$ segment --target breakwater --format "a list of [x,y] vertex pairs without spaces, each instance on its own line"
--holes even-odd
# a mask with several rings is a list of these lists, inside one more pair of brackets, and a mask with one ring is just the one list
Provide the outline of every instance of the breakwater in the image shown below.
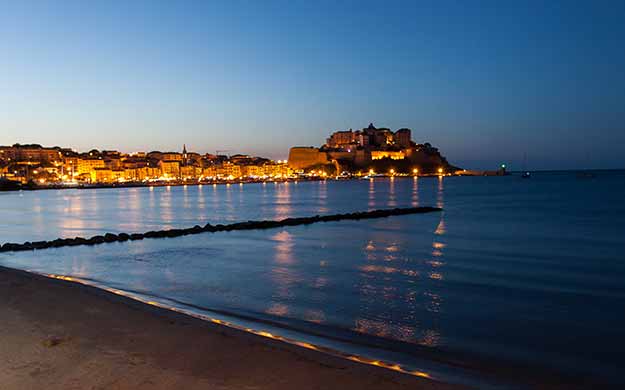
[[5,243],[0,248],[0,252],[10,252],[36,250],[73,246],[97,245],[106,243],[121,242],[157,238],[171,238],[195,234],[240,230],[268,229],[289,226],[306,225],[321,222],[331,222],[345,220],[355,220],[381,218],[393,216],[433,212],[443,210],[436,207],[413,207],[407,208],[382,209],[378,210],[321,216],[317,215],[310,217],[287,218],[280,220],[271,220],[251,221],[228,224],[221,224],[213,225],[209,223],[203,226],[197,225],[190,228],[180,229],[172,229],[156,231],[149,231],[145,233],[108,233],[87,238],[80,237],[72,238],[60,238],[49,241],[26,242],[22,244],[14,243]]

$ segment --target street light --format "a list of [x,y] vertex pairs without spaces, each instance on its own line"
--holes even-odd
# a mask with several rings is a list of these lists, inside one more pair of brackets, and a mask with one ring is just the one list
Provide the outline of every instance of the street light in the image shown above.
[[438,172],[441,176],[443,173],[443,168],[439,168],[438,171]]
[[412,170],[414,171],[412,171],[414,175],[417,175],[418,173],[418,169],[416,168],[414,169]]

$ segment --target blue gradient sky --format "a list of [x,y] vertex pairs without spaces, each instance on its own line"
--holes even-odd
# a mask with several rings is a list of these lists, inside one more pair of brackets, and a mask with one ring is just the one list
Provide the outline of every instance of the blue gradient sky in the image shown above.
[[183,143],[196,152],[214,152],[217,148],[284,159],[291,145],[320,145],[332,130],[365,127],[369,122],[392,128],[411,127],[415,141],[438,145],[451,162],[469,168],[490,168],[504,161],[518,168],[526,151],[531,169],[554,169],[583,167],[622,168],[625,145],[625,1],[548,1],[316,2],[303,1],[156,2],[127,1],[6,2],[0,8],[0,144],[36,142],[48,145],[70,146],[82,150],[98,147],[126,151],[180,149]]

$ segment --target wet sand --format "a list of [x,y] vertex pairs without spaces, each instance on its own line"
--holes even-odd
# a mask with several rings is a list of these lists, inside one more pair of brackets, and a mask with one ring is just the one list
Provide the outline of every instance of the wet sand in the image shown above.
[[2,390],[21,389],[315,389],[400,389],[449,390],[463,388],[357,363],[228,328],[141,303],[94,288],[0,267],[0,386]]

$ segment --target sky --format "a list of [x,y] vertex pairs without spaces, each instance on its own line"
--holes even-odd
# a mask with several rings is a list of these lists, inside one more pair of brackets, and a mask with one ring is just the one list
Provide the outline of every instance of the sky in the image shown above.
[[94,1],[8,1],[0,3],[0,144],[35,143],[72,147],[78,150],[115,149],[125,152],[187,149],[203,153],[226,149],[226,154],[242,153],[285,159],[291,146],[320,146],[332,131],[364,128],[372,121],[377,127],[411,128],[415,142],[428,142],[438,147],[453,165],[476,169],[494,168],[502,163],[520,170],[526,159],[528,169],[625,168],[625,1],[614,1],[352,1]]

